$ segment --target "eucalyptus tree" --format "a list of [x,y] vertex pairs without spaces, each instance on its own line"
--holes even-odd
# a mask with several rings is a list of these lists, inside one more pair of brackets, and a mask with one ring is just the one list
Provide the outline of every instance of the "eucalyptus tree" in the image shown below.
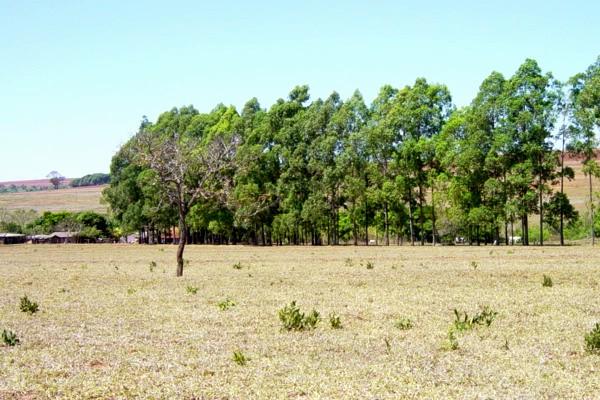
[[[332,122],[342,129],[344,141],[341,148],[341,152],[338,158],[340,168],[345,172],[342,177],[341,186],[342,193],[345,200],[343,206],[347,209],[352,226],[352,232],[354,245],[358,245],[359,229],[364,216],[368,214],[367,194],[368,180],[368,144],[365,127],[370,118],[369,111],[360,92],[357,90],[340,108],[334,116]],[[368,245],[368,218],[364,218],[366,241]]]
[[597,136],[597,132],[600,127],[600,56],[595,63],[589,66],[585,72],[576,75],[570,79],[570,98],[572,110],[573,130],[575,136],[570,149],[583,157],[583,168],[584,174],[588,177],[592,244],[595,244],[594,219],[594,212],[592,178],[595,177],[600,177],[600,167],[596,159],[596,150],[599,144]]
[[412,191],[416,186],[419,211],[420,237],[422,246],[425,242],[425,231],[424,227],[425,215],[425,192],[429,181],[428,170],[432,168],[435,158],[434,147],[429,143],[439,133],[453,110],[450,93],[445,85],[435,84],[430,84],[423,78],[419,78],[412,87],[408,86],[400,90],[396,96],[394,108],[390,112],[390,118],[394,127],[396,140],[399,144],[396,155],[397,159],[396,164],[404,176],[403,182],[407,187],[409,195],[409,208],[412,201]]
[[507,82],[506,102],[507,122],[511,137],[511,155],[514,161],[512,172],[520,176],[514,179],[518,187],[517,193],[521,199],[520,208],[523,230],[523,245],[529,245],[528,224],[528,214],[533,211],[539,214],[540,228],[539,242],[543,245],[544,195],[552,192],[548,182],[553,179],[558,163],[552,147],[552,134],[557,113],[558,92],[556,82],[550,73],[543,74],[536,61],[528,58]]
[[371,119],[366,131],[368,140],[368,152],[373,164],[372,194],[377,206],[381,206],[383,213],[383,224],[385,245],[389,245],[389,210],[391,182],[394,178],[391,171],[391,166],[397,143],[395,135],[393,117],[391,113],[398,90],[389,85],[385,85],[380,90],[379,94],[372,103],[370,113]]

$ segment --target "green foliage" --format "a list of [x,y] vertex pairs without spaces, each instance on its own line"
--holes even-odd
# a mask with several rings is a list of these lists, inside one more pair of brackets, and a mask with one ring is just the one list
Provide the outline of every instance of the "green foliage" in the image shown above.
[[398,318],[394,323],[394,326],[399,329],[402,330],[408,330],[412,328],[413,327],[413,323],[411,319],[404,317],[400,317],[402,318]]
[[235,363],[240,366],[245,366],[249,360],[250,359],[246,357],[241,350],[237,350],[233,352],[233,358],[232,358]]
[[595,353],[600,354],[600,323],[596,323],[593,329],[589,333],[585,334],[584,338],[586,346],[586,350],[591,353]]
[[226,298],[226,299],[218,303],[218,306],[220,310],[225,311],[235,306],[236,304],[235,302],[228,298]]
[[243,266],[241,262],[239,262],[235,263],[232,267],[234,268],[232,269],[240,270],[244,267]]
[[110,175],[102,173],[96,173],[94,174],[89,174],[84,176],[80,178],[73,179],[70,184],[70,186],[75,187],[91,186],[108,184],[110,181]]
[[196,295],[199,289],[200,288],[191,285],[187,285],[189,286],[186,286],[186,292],[189,294]]
[[307,315],[301,312],[295,301],[293,301],[278,311],[278,315],[282,325],[282,329],[289,331],[295,330],[296,331],[300,331],[314,329],[320,320],[320,314],[314,309]]
[[456,336],[455,330],[451,328],[451,329],[448,330],[447,337],[446,341],[442,347],[447,350],[451,350],[453,351],[458,349],[459,348],[459,344],[458,340]]
[[460,312],[456,309],[454,309],[455,320],[453,324],[454,329],[459,332],[470,330],[477,325],[484,325],[488,327],[491,325],[498,313],[487,306],[484,306],[482,310],[471,317],[470,318],[466,312]]
[[339,315],[338,315],[334,312],[332,312],[329,316],[329,322],[332,329],[341,329],[342,327],[341,319]]
[[542,286],[545,287],[551,287],[553,286],[553,282],[550,276],[544,274],[543,277]]
[[32,314],[36,313],[39,309],[39,307],[38,303],[32,301],[25,295],[25,296],[20,298],[20,310],[23,312],[27,313]]
[[12,331],[4,329],[2,332],[2,339],[4,344],[11,347],[16,345],[20,343],[20,341],[17,337],[16,333]]
[[154,271],[157,267],[157,263],[155,261],[151,261],[149,264],[149,270],[150,272],[154,272]]
[[477,270],[479,266],[479,264],[475,261],[471,261],[470,265],[473,270]]
[[367,261],[366,265],[366,269],[370,270],[375,268],[374,263],[370,262],[372,261]]
[[130,295],[131,295],[135,294],[137,290],[134,288],[128,288],[127,290],[127,294]]

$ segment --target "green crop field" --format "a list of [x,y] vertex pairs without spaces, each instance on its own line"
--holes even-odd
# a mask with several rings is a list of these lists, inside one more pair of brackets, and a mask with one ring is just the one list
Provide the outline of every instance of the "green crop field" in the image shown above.
[[[0,345],[0,398],[17,399],[147,398],[154,399],[299,399],[342,398],[392,399],[405,398],[548,398],[593,399],[600,393],[600,356],[586,350],[584,336],[600,319],[600,256],[597,249],[583,246],[560,247],[292,247],[190,246],[185,255],[189,262],[183,278],[174,278],[174,246],[111,245],[22,245],[0,247],[0,328],[12,331],[21,342],[14,346]],[[295,300],[303,313],[318,311],[321,318],[314,329],[284,331],[277,312]],[[39,304],[39,311],[32,314],[20,311],[20,298],[24,296]],[[330,314],[338,315],[341,328],[335,329],[330,325]],[[551,288],[541,285],[546,274],[553,281]],[[462,322],[455,325],[455,308]]]

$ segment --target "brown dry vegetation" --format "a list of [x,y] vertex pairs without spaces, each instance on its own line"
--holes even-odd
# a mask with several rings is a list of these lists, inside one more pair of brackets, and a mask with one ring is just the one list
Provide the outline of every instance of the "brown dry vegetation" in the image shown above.
[[[583,337],[600,318],[600,258],[597,249],[589,247],[543,248],[501,247],[333,247],[294,247],[190,246],[186,254],[190,262],[183,278],[174,278],[174,246],[87,245],[0,246],[0,327],[15,331],[23,343],[14,347],[0,347],[0,398],[136,398],[231,399],[254,398],[528,398],[597,398],[600,391],[599,356],[585,353]],[[453,351],[444,349],[455,308],[472,314],[486,305],[500,313],[490,327],[480,327],[457,335],[459,348]],[[283,332],[276,311],[294,299],[304,311],[316,308],[324,318],[316,330],[304,332]],[[40,304],[40,311],[32,316],[19,311],[19,298],[25,294]],[[332,311],[340,315],[343,329],[331,329],[326,318]],[[412,319],[413,329],[401,330],[393,325],[400,316]],[[231,357],[239,349],[249,360],[246,366],[236,365]],[[237,304],[225,312],[219,309],[218,303],[228,298]],[[554,287],[542,287],[542,275],[552,276]],[[199,287],[196,295],[188,293],[187,286]],[[150,271],[151,260],[158,266]],[[369,260],[375,268],[365,268]],[[239,261],[241,269],[231,267]]]
[[31,192],[3,193],[0,194],[0,208],[4,208],[9,210],[22,209],[33,209],[39,212],[48,211],[94,211],[102,213],[107,213],[107,206],[100,203],[102,190],[107,186],[90,186],[74,188]]

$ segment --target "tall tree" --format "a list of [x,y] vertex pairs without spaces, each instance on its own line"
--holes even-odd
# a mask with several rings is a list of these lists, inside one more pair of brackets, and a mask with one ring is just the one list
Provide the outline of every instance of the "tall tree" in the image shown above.
[[571,150],[579,154],[583,157],[583,169],[584,173],[588,178],[592,244],[595,244],[594,217],[594,207],[592,181],[593,177],[600,178],[600,167],[597,162],[596,157],[596,150],[599,143],[595,132],[600,128],[600,56],[595,63],[589,66],[585,72],[576,75],[570,79],[570,97],[572,110],[573,128],[575,135],[574,141],[571,145]]

